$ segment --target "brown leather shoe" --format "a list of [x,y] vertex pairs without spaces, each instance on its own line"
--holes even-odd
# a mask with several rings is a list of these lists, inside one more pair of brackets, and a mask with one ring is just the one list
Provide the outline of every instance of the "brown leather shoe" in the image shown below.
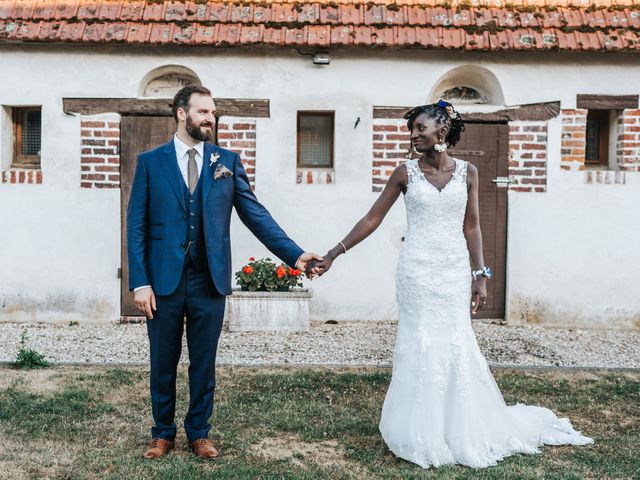
[[156,438],[151,441],[148,449],[144,452],[143,457],[146,459],[154,459],[161,458],[168,454],[172,450],[173,450],[176,442],[160,438]]
[[211,460],[215,459],[219,457],[219,453],[217,449],[213,446],[213,442],[206,438],[201,438],[189,443],[189,447],[191,448],[194,454],[204,459]]

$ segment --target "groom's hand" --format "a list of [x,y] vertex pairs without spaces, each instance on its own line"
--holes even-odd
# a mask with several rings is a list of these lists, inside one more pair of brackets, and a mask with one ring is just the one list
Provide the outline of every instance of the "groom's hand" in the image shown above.
[[310,252],[304,252],[298,259],[296,263],[296,268],[303,271],[307,274],[308,278],[312,279],[316,275],[312,274],[310,275],[307,269],[307,265],[312,261],[322,261],[324,257],[322,257],[317,254]]
[[156,302],[154,293],[151,287],[146,287],[134,292],[134,302],[139,311],[147,317],[147,319],[153,319],[153,313],[156,309]]

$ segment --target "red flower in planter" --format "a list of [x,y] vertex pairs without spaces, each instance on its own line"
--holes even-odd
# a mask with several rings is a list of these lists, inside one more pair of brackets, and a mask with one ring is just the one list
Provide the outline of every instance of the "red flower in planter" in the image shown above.
[[282,277],[286,276],[286,271],[284,267],[281,266],[277,268],[276,273],[276,274],[278,278],[284,278]]
[[296,277],[300,275],[301,274],[301,270],[297,269],[294,269],[289,267],[288,272],[288,274],[292,276],[296,276]]
[[243,271],[245,274],[249,274],[249,275],[253,273],[253,268],[250,266],[245,266],[244,268],[243,266]]
[[250,257],[249,260],[250,261],[255,261],[255,258],[254,257]]

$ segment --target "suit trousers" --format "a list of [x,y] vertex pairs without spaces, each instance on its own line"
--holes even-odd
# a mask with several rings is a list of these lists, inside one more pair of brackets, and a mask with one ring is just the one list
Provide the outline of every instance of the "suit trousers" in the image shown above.
[[187,256],[180,281],[176,290],[168,296],[156,296],[157,309],[153,319],[146,321],[150,346],[150,387],[154,425],[151,432],[153,438],[173,439],[176,434],[175,414],[176,394],[176,372],[181,353],[182,339],[186,315],[186,333],[189,358],[189,367],[188,371],[190,400],[188,412],[184,420],[184,427],[189,441],[207,437],[211,427],[209,420],[213,410],[216,350],[222,327],[225,305],[225,296],[219,294],[215,288],[208,269],[198,269]]

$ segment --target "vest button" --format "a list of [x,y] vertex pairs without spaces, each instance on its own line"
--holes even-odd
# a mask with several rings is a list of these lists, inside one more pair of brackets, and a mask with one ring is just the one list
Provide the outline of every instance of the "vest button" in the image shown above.
[[190,199],[190,203],[194,203],[194,200],[192,199]]
[[190,215],[193,216],[196,214],[193,212],[191,212]]
[[189,228],[194,229],[195,227],[193,225]]

